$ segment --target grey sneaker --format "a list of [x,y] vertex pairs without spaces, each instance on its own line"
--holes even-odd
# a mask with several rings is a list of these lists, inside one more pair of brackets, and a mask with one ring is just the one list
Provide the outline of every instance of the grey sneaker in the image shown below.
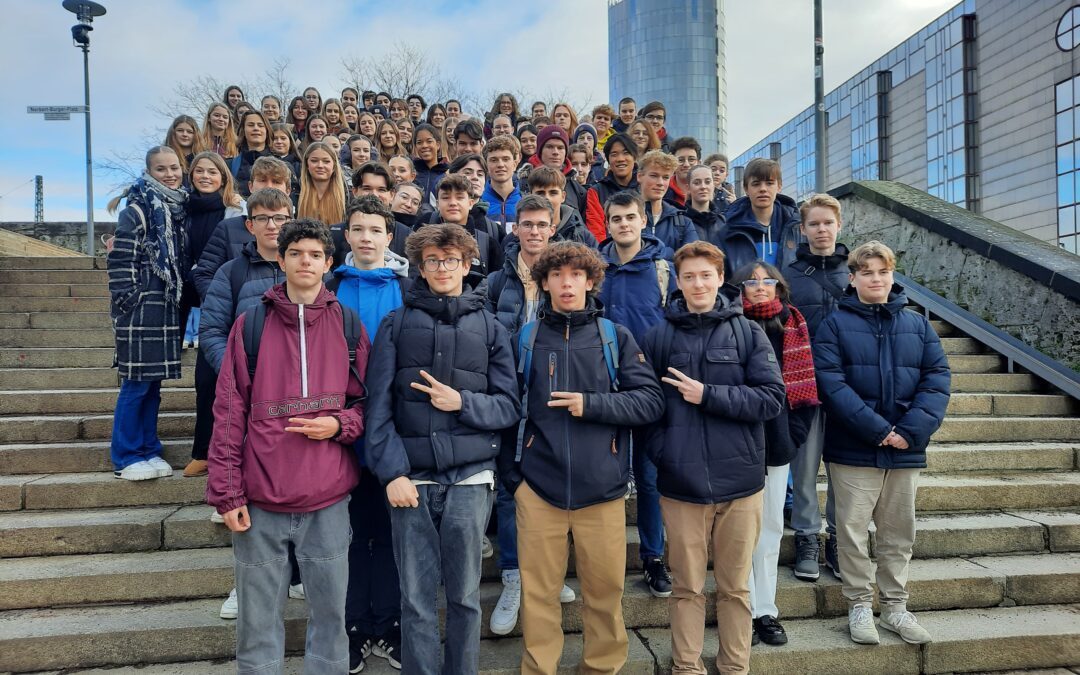
[[796,560],[794,570],[796,578],[807,581],[815,581],[820,577],[818,560],[820,543],[817,535],[796,535]]
[[859,644],[879,644],[880,640],[874,623],[872,607],[868,604],[855,604],[849,611],[849,630],[852,641]]
[[841,571],[838,561],[838,557],[837,540],[835,535],[831,535],[827,537],[825,544],[825,566],[831,570],[833,574],[837,579],[842,581]]
[[919,624],[912,613],[905,611],[897,612],[881,613],[880,622],[881,627],[897,634],[906,642],[912,644],[926,644],[932,641],[929,633]]

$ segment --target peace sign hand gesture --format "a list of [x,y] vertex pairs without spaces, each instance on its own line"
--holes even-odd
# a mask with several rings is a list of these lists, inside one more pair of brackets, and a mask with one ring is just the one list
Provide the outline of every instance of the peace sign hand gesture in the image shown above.
[[695,404],[701,404],[703,399],[704,387],[703,383],[689,377],[673,367],[668,367],[667,371],[675,377],[662,377],[661,381],[667,384],[674,386],[688,403]]
[[458,391],[438,381],[424,370],[419,370],[420,376],[426,380],[430,386],[415,382],[411,383],[410,387],[429,395],[432,406],[439,410],[447,412],[454,412],[462,409],[462,398]]

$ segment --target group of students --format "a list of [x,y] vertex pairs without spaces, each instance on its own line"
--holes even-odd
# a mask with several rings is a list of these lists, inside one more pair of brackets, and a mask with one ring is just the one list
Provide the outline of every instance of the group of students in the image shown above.
[[[493,511],[503,591],[488,621],[492,634],[509,635],[521,620],[523,673],[555,673],[563,648],[562,605],[577,596],[566,580],[571,539],[582,602],[584,671],[617,673],[626,661],[628,641],[621,608],[627,565],[625,499],[635,492],[643,580],[655,597],[669,598],[674,672],[704,672],[705,582],[712,547],[721,672],[747,672],[751,644],[787,642],[775,601],[780,544],[786,518],[796,533],[796,578],[819,579],[820,538],[817,474],[823,457],[828,477],[824,560],[843,583],[853,641],[878,643],[872,608],[876,580],[883,627],[916,644],[931,639],[906,607],[917,479],[930,437],[943,419],[949,396],[949,368],[935,332],[893,283],[894,253],[878,241],[849,249],[839,243],[841,204],[826,194],[813,195],[798,208],[783,194],[779,164],[759,158],[746,166],[740,199],[725,182],[726,159],[711,167],[693,138],[666,139],[662,104],[598,106],[584,125],[571,107],[558,103],[526,161],[516,132],[543,121],[543,109],[526,118],[504,94],[485,118],[456,121],[452,145],[444,144],[434,125],[413,127],[413,156],[378,154],[351,167],[347,202],[338,153],[309,135],[318,117],[293,114],[312,103],[333,123],[350,124],[310,89],[290,104],[288,134],[308,144],[298,171],[283,157],[188,153],[167,143],[147,152],[145,174],[127,190],[108,264],[120,390],[111,448],[116,477],[140,481],[172,475],[156,431],[161,381],[180,377],[184,317],[200,304],[195,437],[186,476],[208,475],[207,500],[233,537],[237,584],[220,614],[237,620],[238,672],[281,672],[284,653],[283,605],[288,597],[304,597],[309,612],[304,669],[319,673],[360,672],[372,654],[409,673],[469,673],[479,668],[481,559],[492,552],[486,534]],[[581,180],[573,149],[583,138],[603,148],[602,176]],[[410,96],[388,111],[412,120],[426,108]],[[629,131],[640,121],[660,147],[640,147]],[[244,99],[231,87],[221,105],[231,114]],[[869,522],[876,523],[876,573],[868,553]],[[246,109],[237,120],[251,139],[250,121],[260,113]],[[439,587],[446,599],[441,639]]]

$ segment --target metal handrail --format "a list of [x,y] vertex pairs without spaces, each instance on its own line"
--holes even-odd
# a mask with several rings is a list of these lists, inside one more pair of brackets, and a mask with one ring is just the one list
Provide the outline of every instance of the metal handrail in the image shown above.
[[927,288],[899,273],[894,273],[894,280],[904,288],[909,300],[921,306],[927,315],[933,314],[1007,359],[1008,372],[1012,373],[1016,364],[1073,398],[1080,399],[1080,374],[1018,339],[976,316]]

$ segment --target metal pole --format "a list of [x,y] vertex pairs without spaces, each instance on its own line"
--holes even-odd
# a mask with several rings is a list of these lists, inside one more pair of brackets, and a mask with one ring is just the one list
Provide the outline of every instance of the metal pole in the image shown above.
[[86,170],[87,247],[87,252],[92,258],[95,254],[95,234],[93,208],[93,188],[92,165],[91,131],[90,94],[88,56],[88,44],[81,45],[84,57],[84,88],[85,120]]
[[814,51],[815,69],[814,73],[815,85],[815,192],[822,193],[826,190],[827,149],[823,70],[823,57],[822,0],[814,0]]

